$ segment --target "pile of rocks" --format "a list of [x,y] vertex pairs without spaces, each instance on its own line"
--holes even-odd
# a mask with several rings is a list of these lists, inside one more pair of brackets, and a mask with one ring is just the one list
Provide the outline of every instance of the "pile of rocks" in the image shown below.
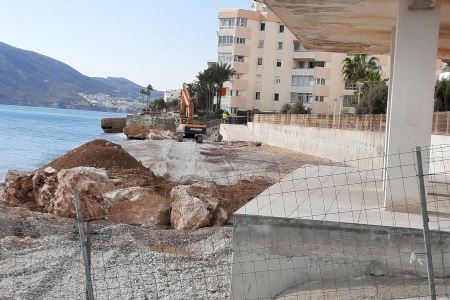
[[133,139],[144,140],[146,139],[155,140],[172,139],[174,136],[174,132],[170,130],[159,129],[141,125],[130,125],[125,127],[123,131],[125,135],[126,135],[128,139]]

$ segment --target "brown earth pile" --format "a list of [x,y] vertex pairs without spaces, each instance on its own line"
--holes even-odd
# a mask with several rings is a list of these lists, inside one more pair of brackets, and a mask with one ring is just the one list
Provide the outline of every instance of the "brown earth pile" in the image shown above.
[[[87,143],[73,150],[51,162],[42,168],[50,166],[57,170],[74,168],[75,167],[92,167],[105,169],[109,177],[118,181],[118,187],[124,188],[134,186],[142,186],[155,185],[157,180],[153,173],[122,148],[121,146],[107,141],[99,139]],[[159,179],[157,185],[162,186],[161,182],[165,179]]]

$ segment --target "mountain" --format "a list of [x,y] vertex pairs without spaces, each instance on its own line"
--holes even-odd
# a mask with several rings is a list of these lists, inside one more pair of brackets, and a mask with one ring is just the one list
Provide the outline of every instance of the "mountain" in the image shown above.
[[[124,78],[100,78],[96,77],[92,78],[82,74],[70,66],[52,58],[30,51],[19,49],[0,42],[0,104],[7,104],[66,108],[100,110],[128,111],[138,109],[142,101],[139,92],[143,88],[137,84]],[[162,92],[154,91],[152,98],[158,95]]]

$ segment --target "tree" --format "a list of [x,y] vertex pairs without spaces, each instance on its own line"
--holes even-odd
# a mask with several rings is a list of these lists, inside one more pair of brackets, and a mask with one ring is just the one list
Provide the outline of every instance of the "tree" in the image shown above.
[[291,108],[290,112],[293,114],[308,114],[310,112],[307,108],[306,110],[302,102],[296,102],[295,104],[291,106]]
[[362,92],[361,100],[359,104],[356,108],[356,113],[361,114],[384,114],[386,113],[388,93],[388,87],[385,81],[382,82],[366,86],[363,93]]
[[166,107],[166,103],[165,103],[164,99],[160,98],[153,101],[150,106],[153,110],[159,111],[163,111]]
[[377,64],[377,58],[375,57],[368,58],[367,54],[356,54],[352,57],[348,57],[344,59],[343,64],[342,72],[344,76],[345,80],[355,83],[362,80],[366,78],[369,71],[374,71],[375,70],[379,71],[379,67]]
[[207,75],[211,76],[212,80],[214,83],[216,89],[217,101],[217,109],[221,109],[221,91],[225,82],[231,80],[232,77],[238,73],[233,69],[231,65],[227,63],[216,63],[211,65],[208,69],[208,71]]
[[281,113],[286,114],[287,114],[291,112],[291,105],[287,103],[283,105],[281,109]]
[[450,79],[443,79],[436,82],[435,91],[435,111],[449,111],[450,109]]

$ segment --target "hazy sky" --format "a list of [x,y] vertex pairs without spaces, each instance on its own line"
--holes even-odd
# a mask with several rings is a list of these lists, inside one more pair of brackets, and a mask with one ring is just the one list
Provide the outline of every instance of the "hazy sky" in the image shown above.
[[0,0],[0,40],[13,46],[38,52],[62,61],[75,68],[82,73],[91,76],[122,76],[143,85],[150,82],[157,89],[179,88],[183,82],[193,80],[197,72],[205,68],[207,62],[216,60],[217,31],[218,27],[217,13],[220,8],[250,8],[251,0]]

